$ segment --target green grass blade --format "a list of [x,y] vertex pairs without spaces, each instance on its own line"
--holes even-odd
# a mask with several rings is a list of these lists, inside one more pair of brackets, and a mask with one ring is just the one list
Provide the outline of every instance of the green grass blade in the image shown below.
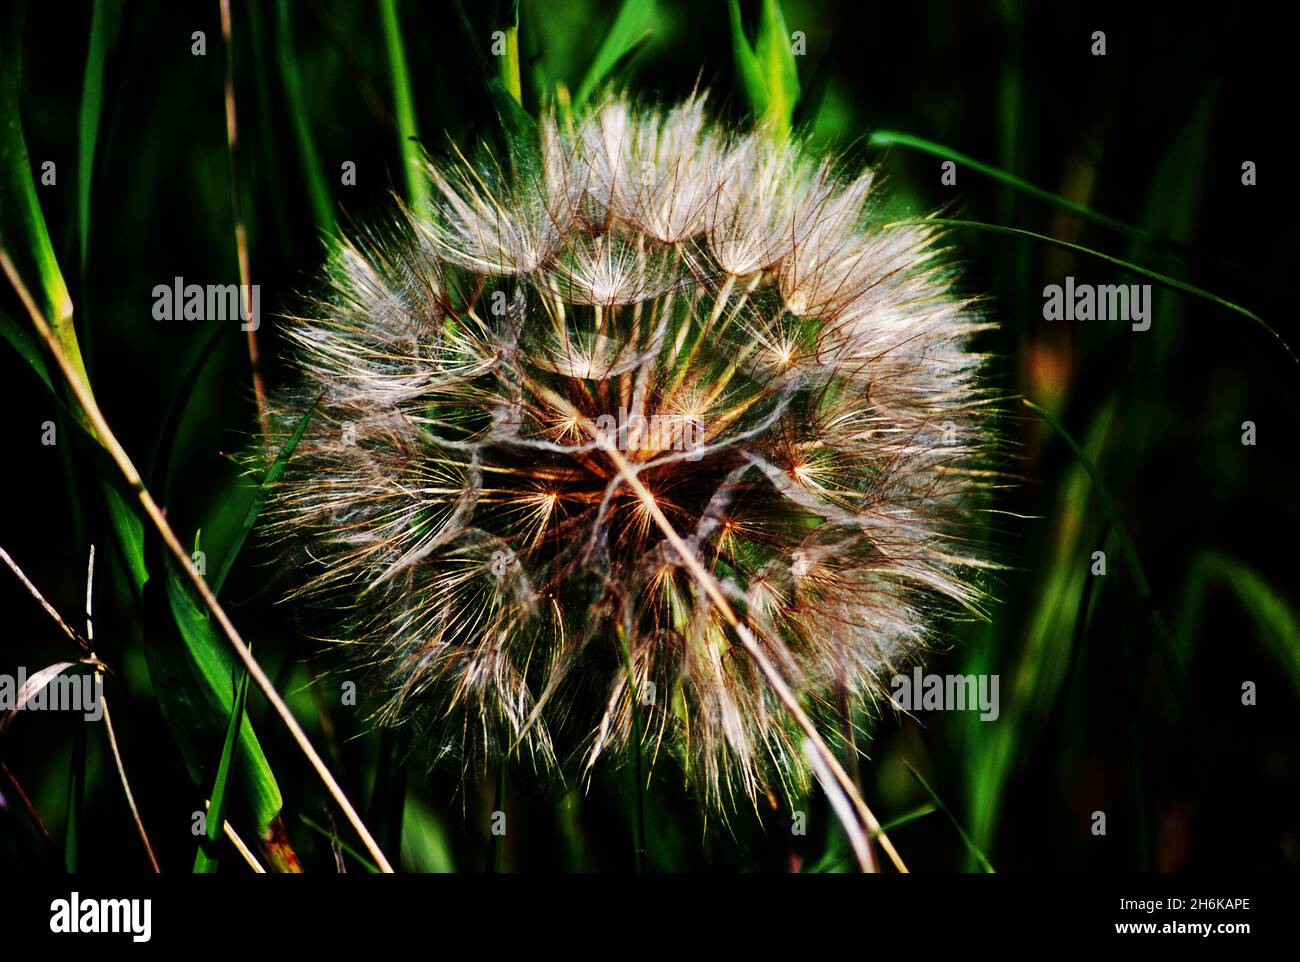
[[276,52],[287,106],[301,163],[304,180],[316,223],[322,231],[331,232],[334,226],[333,204],[303,101],[301,79],[293,43],[291,15],[288,0],[277,0]]
[[336,845],[365,868],[367,872],[378,874],[379,870],[372,860],[335,834],[304,814],[299,814],[299,819],[303,824],[328,840],[331,844]]
[[502,25],[505,42],[505,54],[497,57],[499,78],[504,87],[517,104],[522,104],[522,87],[519,48],[519,0],[512,0],[508,5],[510,11],[508,22]]
[[19,103],[19,87],[22,53],[22,32],[26,9],[25,1],[6,4],[0,38],[0,243],[9,253],[19,273],[24,276],[75,373],[84,381],[86,373],[73,322],[73,305],[55,255],[37,197],[21,122]]
[[393,94],[400,149],[402,155],[408,202],[416,216],[427,218],[431,210],[429,187],[424,172],[424,155],[418,140],[418,129],[415,106],[397,9],[397,0],[380,0],[380,10]]
[[768,109],[768,96],[765,80],[756,55],[745,34],[738,0],[728,0],[728,6],[734,63],[739,85],[749,105],[751,113],[756,117],[764,116]]
[[794,111],[799,98],[800,90],[796,63],[791,44],[791,38],[784,19],[779,0],[763,0],[755,45],[755,56],[767,89],[767,118],[779,136],[787,136],[791,130]]
[[217,870],[219,845],[225,820],[226,798],[233,770],[239,733],[243,723],[249,680],[246,669],[241,676],[212,790],[205,825],[205,832],[198,845],[193,866],[192,873],[211,873]]
[[[853,859],[856,855],[850,847],[828,853],[803,872],[807,874],[819,874],[833,871]],[[937,809],[933,803],[926,803],[913,810],[882,824],[877,832],[873,833],[873,838],[892,832],[896,829],[934,813]]]
[[1287,598],[1245,563],[1213,550],[1207,550],[1200,553],[1192,564],[1186,588],[1182,595],[1185,600],[1175,635],[1175,652],[1184,666],[1191,663],[1201,612],[1207,600],[1206,585],[1217,584],[1229,589],[1245,611],[1256,623],[1262,640],[1268,645],[1300,696],[1300,617]]
[[800,91],[796,64],[787,27],[778,0],[762,0],[755,44],[751,46],[744,31],[738,0],[729,0],[728,7],[735,65],[738,81],[753,114],[769,125],[773,135],[781,140],[789,135]]
[[1140,241],[1157,242],[1179,246],[1179,242],[1162,237],[1151,231],[1115,219],[1074,201],[1033,184],[1008,171],[983,162],[943,144],[902,132],[886,130],[872,132],[868,140],[870,146],[882,148],[896,146],[911,148],[947,160],[1008,185],[1023,193]]
[[652,36],[655,16],[655,0],[624,0],[616,16],[574,94],[573,105],[580,108],[592,95],[622,65],[628,62]]
[[314,413],[314,406],[301,417],[290,437],[283,446],[254,493],[240,530],[224,557],[221,566],[211,584],[213,593],[219,595],[232,567],[248,537],[264,505],[270,489],[279,479],[302,438]]
[[900,757],[900,761],[908,772],[930,797],[933,802],[949,819],[965,844],[984,872],[991,874],[995,873],[994,868],[982,851],[964,829],[935,791],[917,770],[904,758]]
[[1087,247],[1023,229],[960,219],[930,218],[898,220],[887,226],[930,224],[942,226],[965,227],[1034,240],[1077,253],[1085,254],[1115,265],[1135,274],[1148,278],[1168,288],[1204,299],[1235,312],[1251,320],[1260,326],[1278,342],[1296,364],[1300,367],[1300,360],[1285,339],[1271,326],[1254,312],[1205,290],[1173,277],[1149,269],[1134,263]]
[[[173,564],[167,564],[163,603],[169,613],[180,638],[164,636],[156,614],[154,630],[145,631],[145,647],[149,670],[162,714],[196,785],[208,783],[210,764],[227,731],[238,693],[232,680],[240,666],[211,623],[205,608],[197,601]],[[239,757],[241,798],[248,804],[260,837],[265,837],[282,807],[282,795],[250,722],[239,727],[237,747]]]
[[57,399],[57,393],[38,345],[34,337],[18,325],[4,312],[0,310],[0,337],[10,344],[46,387],[52,396]]
[[1022,398],[1022,404],[1037,414],[1064,440],[1092,482],[1105,511],[1114,529],[1123,553],[1133,575],[1136,587],[1142,599],[1148,603],[1151,599],[1151,590],[1135,548],[1128,534],[1107,486],[1102,480],[1093,463],[1075,439],[1055,417],[1041,407],[1027,399]]
[[93,168],[102,111],[104,70],[107,53],[116,43],[124,7],[123,0],[95,0],[92,13],[89,43],[84,74],[79,120],[78,161],[77,185],[78,189],[78,215],[81,273],[85,274],[89,251],[90,205],[93,177]]

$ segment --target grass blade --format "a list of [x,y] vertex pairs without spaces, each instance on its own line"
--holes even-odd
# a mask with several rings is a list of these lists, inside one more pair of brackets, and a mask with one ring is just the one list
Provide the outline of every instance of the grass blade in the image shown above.
[[899,131],[881,130],[872,132],[868,139],[869,146],[882,148],[896,146],[911,148],[947,160],[1008,185],[1021,192],[1137,240],[1148,243],[1153,242],[1182,247],[1180,243],[1145,229],[1115,219],[1074,201],[1033,184],[1008,171],[980,161],[968,155],[942,144]]
[[1168,288],[1204,299],[1233,311],[1251,320],[1260,326],[1278,342],[1296,364],[1300,367],[1300,359],[1276,330],[1255,313],[1234,303],[1179,279],[1151,270],[1129,261],[1080,245],[1026,230],[981,222],[956,219],[934,218],[922,218],[896,221],[886,226],[896,226],[930,224],[941,226],[966,227],[1035,240],[1066,250],[1091,256],[1115,265],[1140,276],[1146,277]]
[[745,34],[738,0],[728,0],[728,8],[732,41],[734,63],[739,85],[746,98],[752,114],[757,117],[762,117],[768,110],[768,96],[765,81],[756,56]]
[[767,123],[775,137],[783,138],[789,135],[800,91],[796,64],[787,27],[778,0],[762,0],[756,38],[752,48],[745,34],[738,0],[729,0],[728,6],[734,59],[738,80],[754,115]]
[[[165,601],[180,638],[158,638],[158,629],[144,633],[148,665],[163,716],[179,745],[195,784],[202,784],[216,746],[227,731],[239,695],[232,680],[238,667],[227,646],[222,644],[206,614],[176,574],[174,565],[166,565]],[[244,793],[260,837],[266,838],[284,803],[276,781],[250,723],[239,726],[237,741]]]
[[415,108],[397,8],[397,0],[380,0],[380,10],[394,100],[397,128],[407,190],[407,199],[417,217],[428,218],[431,210],[429,188],[423,172],[424,158],[419,142]]
[[936,807],[946,815],[971,853],[976,859],[985,873],[995,874],[995,870],[989,861],[934,790],[918,771],[904,758],[900,757],[900,761],[908,772],[930,797]]
[[227,730],[206,816],[204,834],[197,848],[193,868],[193,873],[209,873],[217,871],[218,857],[216,840],[220,837],[225,819],[226,796],[233,770],[236,746],[244,718],[249,676],[245,670],[241,677]]
[[628,62],[653,35],[652,27],[655,17],[655,0],[624,0],[573,96],[573,107],[581,107],[592,95],[622,65]]
[[763,0],[754,50],[756,59],[765,81],[767,93],[767,118],[782,136],[789,134],[795,108],[799,98],[800,90],[796,63],[791,44],[791,38],[783,16],[779,0]]
[[330,233],[334,227],[333,205],[302,97],[301,79],[293,43],[291,16],[288,0],[277,0],[276,51],[288,112],[292,122],[294,136],[298,149],[308,195],[318,229]]
[[1260,634],[1287,673],[1296,691],[1300,695],[1300,617],[1287,599],[1245,563],[1213,550],[1206,550],[1198,555],[1191,567],[1186,588],[1182,595],[1185,600],[1175,634],[1175,650],[1182,664],[1190,664],[1201,612],[1208,599],[1205,585],[1218,584],[1229,589],[1245,611],[1257,624]]
[[283,446],[254,493],[242,526],[233,543],[224,556],[221,566],[211,584],[214,594],[219,595],[232,567],[249,535],[265,503],[269,490],[276,482],[282,473],[304,434],[314,413],[313,407],[301,417],[289,439]]
[[49,324],[53,336],[65,353],[72,373],[84,383],[87,379],[83,360],[73,323],[73,305],[57,261],[37,198],[21,122],[18,93],[22,50],[22,31],[26,9],[26,2],[7,3],[0,38],[0,237],[13,240],[18,274],[36,277],[38,302]]
[[78,216],[81,272],[84,277],[88,260],[90,221],[90,203],[93,180],[93,168],[103,102],[103,83],[105,63],[108,52],[116,43],[124,7],[123,0],[94,0],[79,117],[78,164]]

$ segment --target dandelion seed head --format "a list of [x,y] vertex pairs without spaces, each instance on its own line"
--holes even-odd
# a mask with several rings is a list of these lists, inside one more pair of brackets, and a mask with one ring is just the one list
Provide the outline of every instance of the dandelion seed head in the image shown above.
[[711,799],[737,798],[805,786],[810,776],[796,729],[664,527],[669,526],[750,627],[795,691],[812,705],[871,704],[890,673],[919,656],[949,611],[979,606],[970,522],[992,443],[973,336],[987,324],[960,295],[934,225],[882,226],[869,212],[879,185],[873,171],[847,173],[796,139],[731,129],[709,117],[703,94],[666,109],[612,96],[571,121],[543,116],[534,140],[507,164],[454,156],[428,166],[435,208],[427,220],[403,210],[390,223],[334,245],[320,294],[287,324],[288,355],[298,381],[274,400],[275,422],[286,439],[307,409],[314,414],[267,507],[268,529],[303,575],[294,597],[328,609],[336,642],[372,677],[382,723],[416,725],[431,754],[478,764],[517,751],[542,770],[583,769],[639,743],[646,758],[674,758]]

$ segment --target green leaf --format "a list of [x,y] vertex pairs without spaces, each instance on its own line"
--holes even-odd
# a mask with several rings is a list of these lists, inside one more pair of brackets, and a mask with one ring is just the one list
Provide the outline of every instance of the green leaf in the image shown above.
[[576,91],[573,100],[574,107],[581,107],[604,82],[621,66],[627,63],[653,35],[653,25],[655,18],[655,0],[624,0],[612,24],[606,32],[603,40]]
[[[181,751],[193,782],[198,786],[212,782],[208,771],[229,726],[237,695],[233,679],[240,667],[229,648],[210,621],[206,610],[197,600],[172,563],[165,564],[165,600],[149,591],[151,628],[145,632],[145,647],[149,670],[162,714]],[[244,776],[240,781],[241,793],[256,824],[259,837],[264,837],[283,805],[280,791],[251,724],[242,724],[238,730],[237,763]],[[175,629],[165,633],[159,603],[171,617]]]
[[225,821],[226,796],[234,765],[236,744],[243,724],[249,679],[246,669],[242,674],[223,745],[222,752],[210,797],[210,801],[205,822],[205,831],[197,849],[193,869],[193,873],[210,873],[216,871],[218,863],[218,847]]

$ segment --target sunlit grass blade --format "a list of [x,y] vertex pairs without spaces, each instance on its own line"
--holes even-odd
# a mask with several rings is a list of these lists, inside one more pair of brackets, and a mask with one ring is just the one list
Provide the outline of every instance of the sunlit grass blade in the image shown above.
[[655,0],[624,0],[597,51],[577,87],[572,99],[573,107],[581,107],[620,67],[628,62],[652,37],[655,18]]
[[498,62],[498,76],[505,89],[516,102],[522,104],[522,85],[520,67],[519,40],[519,0],[511,0],[505,5],[507,9],[506,19],[500,26],[504,41],[504,53],[496,58]]
[[789,134],[800,91],[797,70],[789,33],[778,0],[761,0],[760,12],[756,38],[752,46],[746,36],[737,0],[730,0],[728,5],[734,61],[738,79],[753,114],[767,123],[774,136],[782,138]]
[[392,88],[399,145],[403,161],[404,179],[407,186],[407,200],[417,216],[427,218],[430,212],[429,186],[423,173],[424,160],[419,142],[415,106],[397,7],[397,0],[380,0],[380,14]]

